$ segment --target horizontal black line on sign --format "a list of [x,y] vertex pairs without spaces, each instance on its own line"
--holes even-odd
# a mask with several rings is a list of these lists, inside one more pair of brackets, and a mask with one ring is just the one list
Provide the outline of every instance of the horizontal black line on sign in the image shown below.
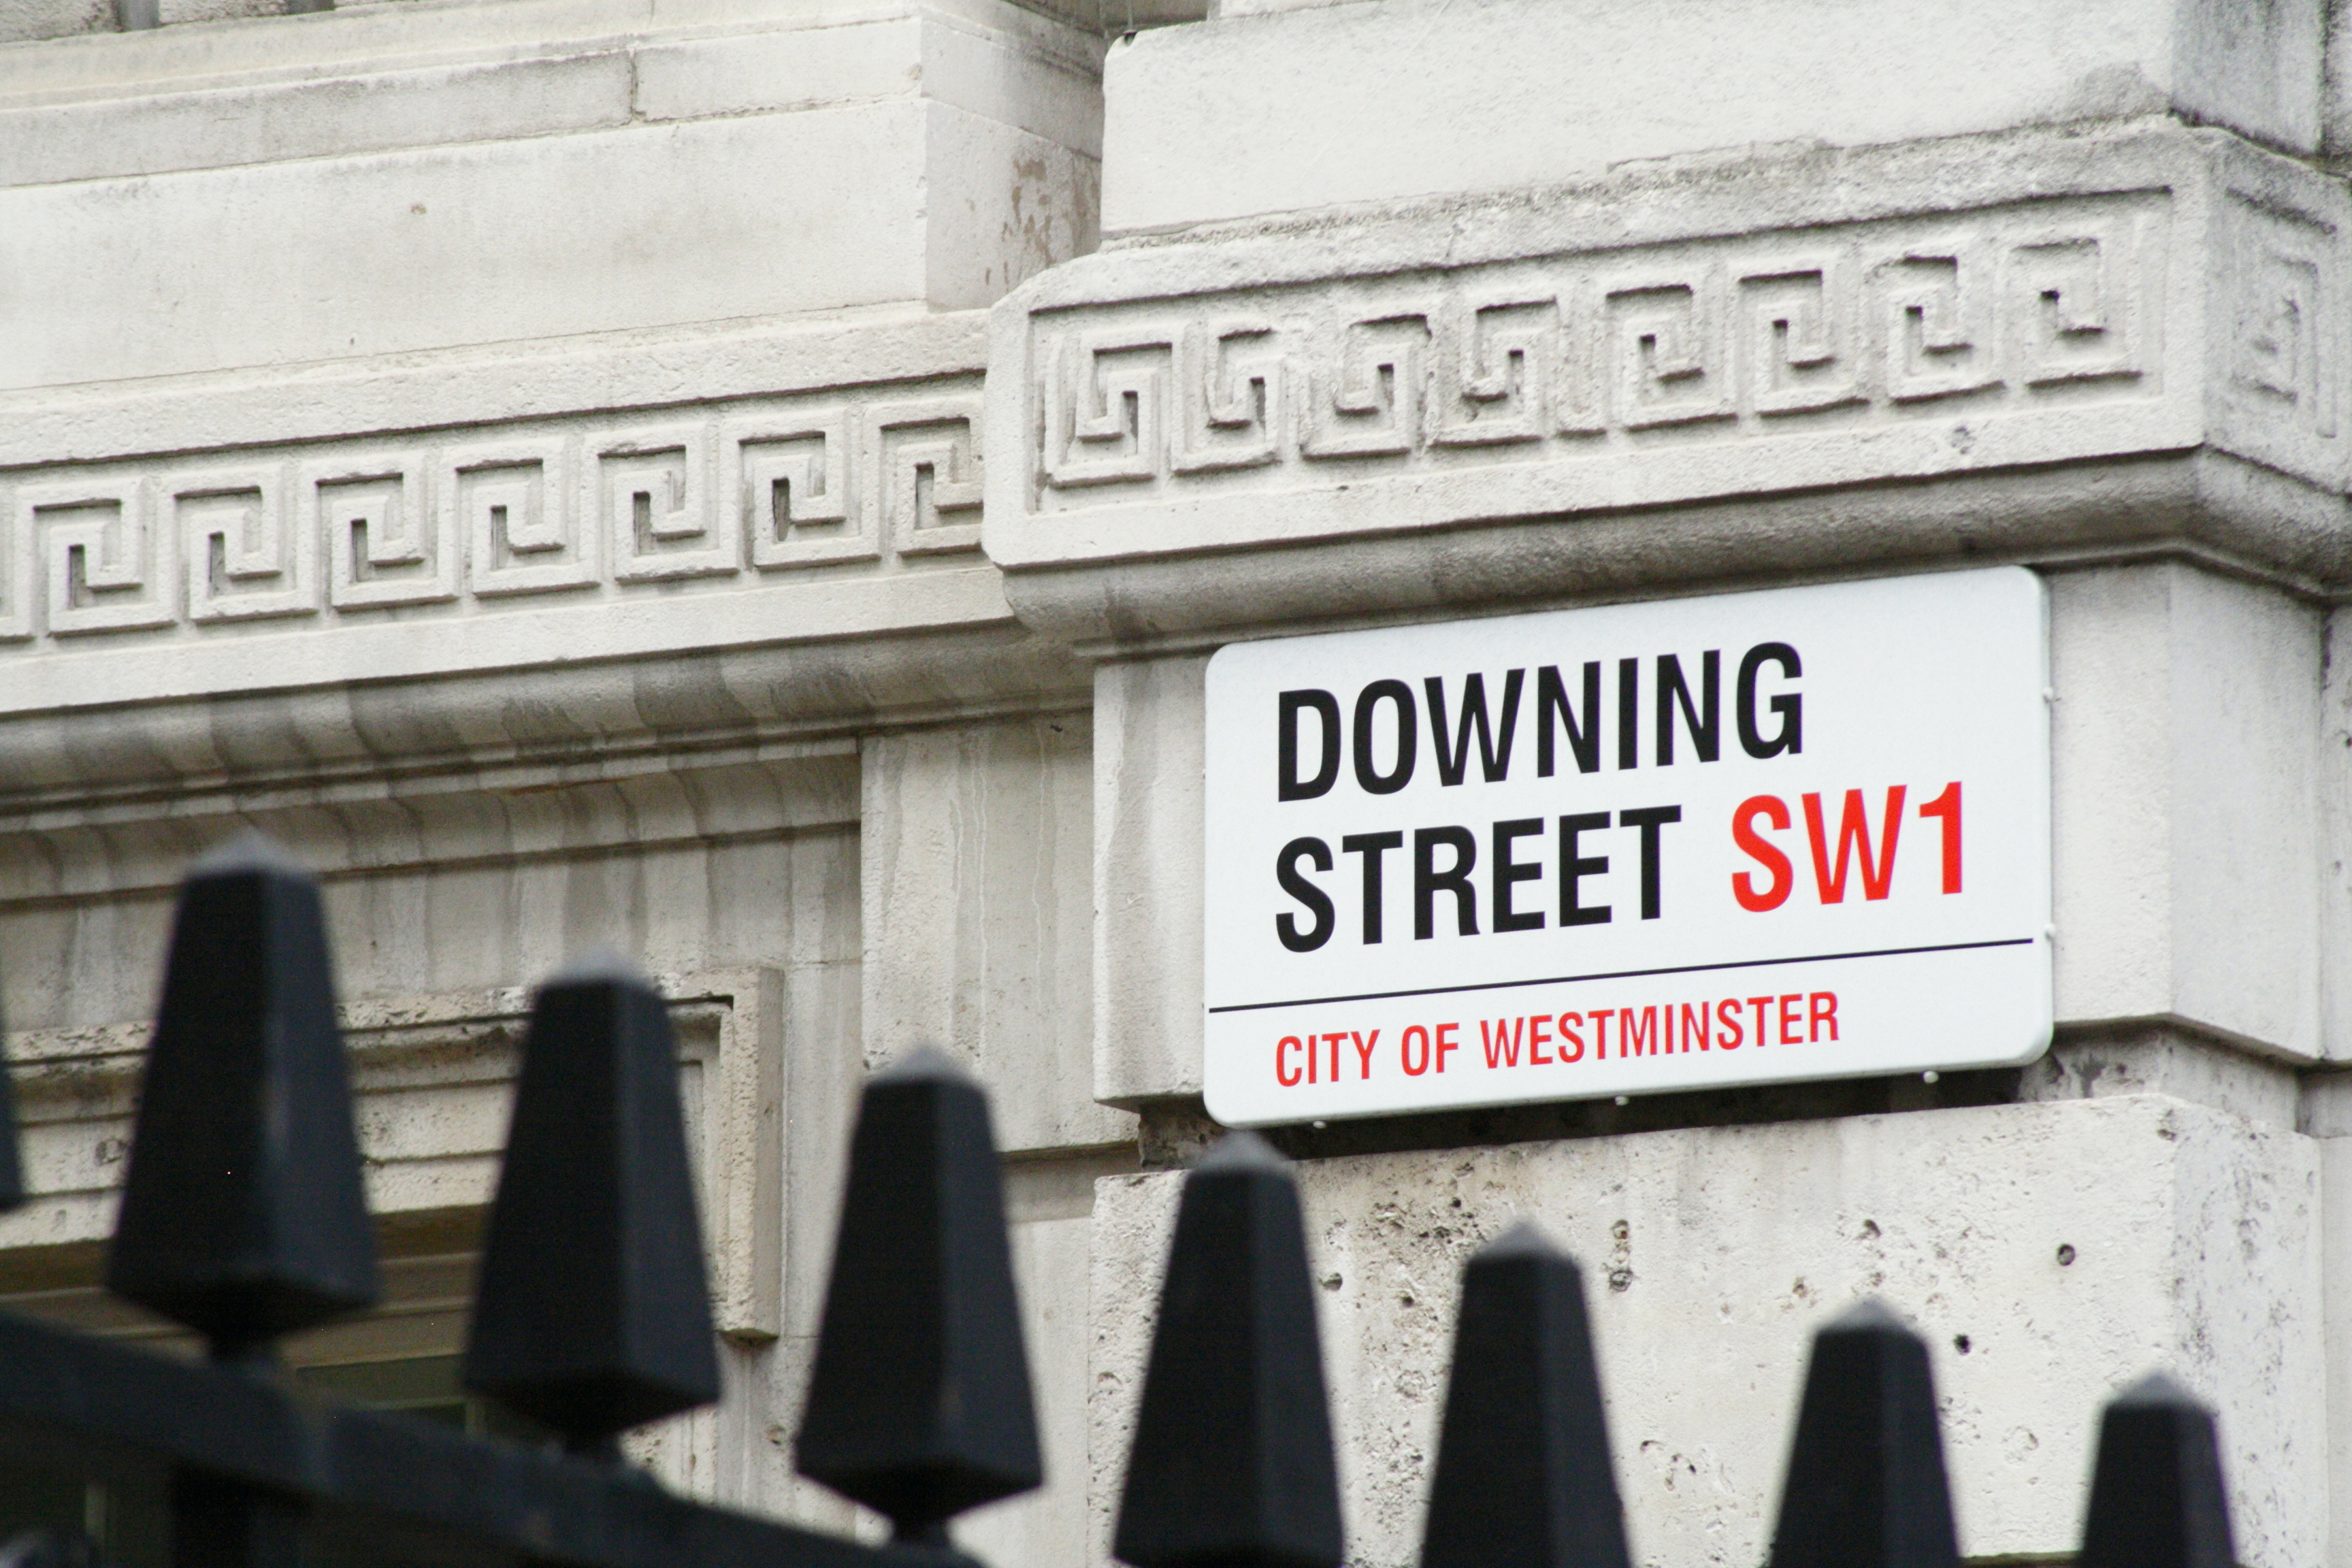
[[1213,1015],[1304,1005],[1344,1003],[1608,980],[1713,972],[1804,963],[2030,945],[2035,939],[2030,937],[1816,954],[1565,975],[1516,981],[1471,984],[1214,1006],[1206,1010]]

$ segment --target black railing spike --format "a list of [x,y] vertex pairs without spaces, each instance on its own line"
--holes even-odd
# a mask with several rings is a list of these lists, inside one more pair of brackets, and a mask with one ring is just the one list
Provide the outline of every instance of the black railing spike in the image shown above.
[[1927,1347],[1890,1310],[1873,1300],[1850,1308],[1818,1331],[1804,1387],[1769,1563],[1771,1568],[1955,1568],[1957,1546]]
[[199,860],[181,889],[156,1027],[150,1047],[123,1194],[106,1272],[110,1289],[204,1333],[218,1360],[265,1354],[275,1337],[371,1305],[379,1296],[374,1236],[366,1208],[318,882],[268,841],[250,834]]
[[1185,1178],[1112,1551],[1139,1568],[1336,1568],[1344,1552],[1330,1424],[1300,1205],[1288,1163],[1255,1133],[1234,1131],[1202,1157]]
[[1465,1268],[1454,1353],[1421,1561],[1423,1568],[1629,1568],[1630,1562],[1580,1268],[1530,1224],[1523,1221],[1475,1253]]
[[2236,1561],[2212,1411],[2160,1372],[2145,1378],[2110,1402],[2103,1415],[2079,1568],[2228,1568]]
[[612,1439],[625,1429],[717,1400],[720,1390],[706,1271],[679,1100],[677,1055],[666,1004],[650,984],[618,956],[600,949],[578,958],[544,982],[533,1001],[507,1146],[485,1245],[463,1377],[466,1384],[556,1430],[573,1451],[613,1457]]
[[899,1540],[946,1548],[946,1522],[961,1510],[1039,1486],[1043,1472],[1029,1372],[1011,1267],[999,1162],[985,1093],[950,1057],[933,1047],[918,1047],[872,1078],[861,1097],[816,1355],[795,1451],[799,1471],[891,1518]]

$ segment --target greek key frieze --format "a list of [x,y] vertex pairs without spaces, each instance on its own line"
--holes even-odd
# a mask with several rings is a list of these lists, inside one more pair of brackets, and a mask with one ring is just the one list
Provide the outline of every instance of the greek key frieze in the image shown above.
[[679,414],[609,415],[400,440],[369,437],[175,458],[68,465],[0,476],[0,649],[104,637],[215,636],[235,625],[364,622],[395,610],[431,617],[648,591],[740,591],[815,569],[876,571],[980,549],[981,396],[964,381],[747,399]]
[[1345,464],[1373,473],[1474,463],[1540,461],[1656,443],[1758,441],[1817,430],[2028,409],[2048,401],[2157,397],[2162,383],[2163,194],[2143,193],[1956,215],[1273,287],[1242,293],[1042,309],[1031,318],[1030,395],[1042,440],[1029,504],[1045,511],[1154,500],[1181,485],[1285,487]]

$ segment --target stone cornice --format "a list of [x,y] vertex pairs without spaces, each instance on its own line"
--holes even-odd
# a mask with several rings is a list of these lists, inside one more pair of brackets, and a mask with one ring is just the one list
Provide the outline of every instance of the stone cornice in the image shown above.
[[2011,133],[1926,145],[1642,168],[1559,193],[1338,215],[1121,248],[1045,273],[998,307],[992,324],[987,544],[1025,622],[1098,653],[1142,650],[1298,626],[1968,560],[2186,552],[2325,594],[2352,584],[2345,395],[2347,196],[2343,183],[2221,134],[2147,122],[2109,132]]
[[724,754],[943,716],[1083,700],[1085,674],[1070,656],[1019,626],[979,545],[982,318],[900,311],[452,353],[271,376],[243,374],[133,386],[110,400],[51,398],[0,441],[0,813],[31,825],[48,812],[131,811],[154,793],[213,792],[225,810],[373,781],[468,775],[485,789],[546,767]]

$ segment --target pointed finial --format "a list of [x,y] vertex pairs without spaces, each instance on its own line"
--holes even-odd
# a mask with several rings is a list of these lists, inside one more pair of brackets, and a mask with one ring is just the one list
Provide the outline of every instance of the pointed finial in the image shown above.
[[1140,1568],[1336,1568],[1343,1554],[1332,1437],[1301,1213],[1293,1173],[1261,1138],[1239,1131],[1220,1142],[1185,1178],[1114,1542],[1114,1555]]
[[1888,1308],[1866,1300],[1835,1318],[1818,1332],[1802,1398],[1771,1554],[1770,1568],[1956,1568],[1957,1547],[1927,1347]]
[[945,1545],[947,1521],[964,1510],[1039,1486],[1043,1474],[1028,1367],[1011,1268],[999,1163],[984,1092],[949,1056],[922,1047],[872,1077],[862,1095],[818,1347],[795,1456],[801,1472],[893,1519],[898,1540]]
[[1630,1568],[1622,1507],[1613,1475],[1580,1270],[1531,1224],[1523,1221],[1475,1253],[1465,1267],[1455,1343],[1421,1562],[1423,1568]]
[[109,1289],[205,1334],[216,1358],[241,1358],[281,1335],[370,1305],[378,1298],[374,1235],[366,1209],[318,882],[269,841],[251,834],[200,861],[182,887],[107,1277]]
[[2174,1380],[2158,1372],[2144,1379],[2109,1403],[2103,1417],[2079,1564],[2083,1568],[2229,1568],[2236,1562],[2213,1414]]
[[719,1375],[702,1247],[677,1088],[677,1057],[666,1005],[647,981],[616,957],[598,951],[568,964],[542,986],[534,1001],[500,1178],[488,1227],[463,1382],[561,1433],[574,1451],[605,1454],[619,1431],[717,1400]]

